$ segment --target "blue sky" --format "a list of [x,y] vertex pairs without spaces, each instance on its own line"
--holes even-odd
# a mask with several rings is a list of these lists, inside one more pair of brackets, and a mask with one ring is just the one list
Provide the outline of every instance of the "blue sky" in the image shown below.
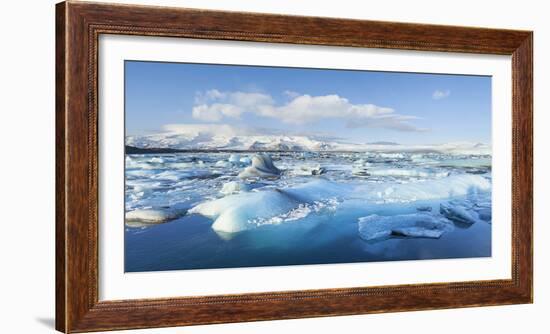
[[311,69],[151,62],[125,61],[125,91],[126,133],[131,136],[165,131],[169,124],[200,124],[204,128],[217,129],[217,125],[227,125],[246,133],[267,133],[306,134],[340,138],[346,141],[361,143],[380,141],[390,141],[405,144],[435,144],[460,141],[491,143],[491,77],[475,76]]

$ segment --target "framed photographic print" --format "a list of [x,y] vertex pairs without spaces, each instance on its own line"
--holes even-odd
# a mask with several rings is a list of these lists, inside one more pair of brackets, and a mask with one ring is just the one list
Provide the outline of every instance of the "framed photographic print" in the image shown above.
[[108,330],[510,304],[532,303],[532,32],[523,31],[153,7],[67,1],[57,5],[56,36],[56,153],[56,329],[66,332]]

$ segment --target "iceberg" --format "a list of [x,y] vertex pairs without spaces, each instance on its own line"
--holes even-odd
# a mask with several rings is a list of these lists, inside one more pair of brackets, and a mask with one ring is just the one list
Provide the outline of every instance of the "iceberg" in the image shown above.
[[[291,211],[299,208],[301,204],[314,205],[331,203],[331,207],[348,200],[358,203],[373,204],[432,200],[465,195],[473,188],[482,190],[491,188],[488,180],[476,175],[461,175],[448,177],[445,182],[441,180],[433,180],[403,184],[395,183],[390,186],[383,184],[353,185],[329,181],[323,178],[286,188],[275,188],[265,187],[255,191],[234,193],[236,184],[228,185],[226,190],[232,192],[223,198],[202,202],[188,212],[202,215],[214,220],[212,228],[217,231],[232,233],[254,228],[265,223],[278,223],[276,217],[283,217]],[[425,212],[419,212],[411,217],[422,218],[420,224],[427,224],[426,221],[441,220],[447,220],[439,215],[437,219],[433,214]],[[398,220],[402,218],[412,220],[406,216],[393,216]],[[399,226],[399,228],[410,227],[419,227],[415,225]],[[402,233],[417,234],[422,232],[406,232]]]
[[279,190],[269,190],[259,192],[241,193],[234,195],[230,195],[220,199],[202,203],[193,208],[188,212],[199,214],[215,220],[212,226],[213,230],[221,232],[233,233],[242,231],[256,227],[254,221],[260,219],[266,219],[283,214],[299,206],[299,201]]
[[269,178],[278,178],[281,172],[273,163],[271,158],[268,154],[264,153],[253,155],[252,160],[252,165],[244,169],[238,176],[243,179],[248,178],[254,178],[258,177]]
[[395,236],[420,237],[429,238],[439,238],[445,232],[451,231],[453,228],[451,223],[443,217],[425,213],[417,213],[415,214],[407,214],[391,216],[380,216],[375,214],[359,218],[358,225],[359,236],[366,241],[373,241],[385,239]]
[[440,213],[446,217],[450,220],[455,222],[468,225],[472,225],[480,220],[477,212],[470,210],[464,206],[457,204],[452,203],[440,203]]
[[277,224],[287,221],[294,221],[305,216],[313,211],[317,212],[326,207],[334,208],[346,192],[345,188],[337,184],[323,179],[284,189],[272,188],[265,190],[250,192],[242,192],[211,201],[204,202],[192,208],[189,213],[202,215],[214,220],[212,228],[218,232],[234,233],[254,228],[266,224]]
[[163,223],[168,221],[173,220],[185,215],[186,211],[185,209],[139,209],[127,212],[126,211],[125,217],[127,225],[132,226],[137,226],[141,224],[156,224]]

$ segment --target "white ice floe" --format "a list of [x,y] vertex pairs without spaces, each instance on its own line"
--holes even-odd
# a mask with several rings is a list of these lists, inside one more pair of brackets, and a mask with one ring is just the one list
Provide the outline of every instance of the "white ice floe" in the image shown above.
[[239,161],[240,161],[240,164],[246,166],[251,165],[252,161],[251,158],[247,157],[241,157]]
[[317,211],[326,205],[333,207],[337,204],[338,196],[342,195],[344,191],[341,186],[325,180],[319,180],[290,188],[284,189],[271,189],[254,192],[243,192],[218,199],[202,203],[193,208],[188,212],[199,214],[215,220],[212,226],[215,231],[232,233],[245,230],[269,223],[278,223],[291,220],[306,212]]
[[149,162],[159,164],[163,164],[165,162],[163,158],[159,157],[154,157],[150,159]]
[[271,158],[268,154],[264,153],[253,155],[252,160],[252,165],[244,169],[239,175],[240,178],[254,178],[258,177],[267,178],[275,178],[279,176],[281,172],[273,163]]
[[267,219],[282,214],[291,210],[299,205],[299,201],[294,199],[280,191],[276,190],[265,191],[246,193],[241,193],[234,195],[227,196],[223,198],[200,204],[189,211],[191,213],[197,213],[215,220],[212,227],[215,231],[231,233],[242,231],[255,227],[251,222],[257,219]]
[[464,224],[470,225],[480,221],[479,214],[475,211],[470,209],[463,205],[451,203],[440,203],[440,213],[452,221]]
[[377,155],[381,158],[390,159],[402,159],[406,156],[402,153],[380,153]]
[[[420,182],[411,182],[406,184],[394,183],[389,185],[375,183],[363,185],[344,184],[330,181],[320,178],[313,181],[286,188],[269,188],[251,192],[243,192],[228,195],[222,198],[204,202],[192,208],[189,212],[203,215],[214,220],[212,228],[217,231],[232,233],[257,227],[258,223],[277,223],[280,217],[287,217],[288,213],[305,204],[309,210],[316,203],[342,203],[349,200],[356,202],[368,204],[376,204],[433,200],[466,195],[471,191],[477,191],[490,190],[490,182],[478,175],[458,175],[449,177],[444,180],[431,180]],[[426,213],[417,213],[418,217],[433,216]]]
[[447,171],[436,170],[430,169],[416,169],[394,168],[386,168],[384,169],[371,169],[367,172],[373,176],[385,176],[408,177],[417,177],[426,178],[431,177],[438,178],[447,177],[450,173]]
[[125,216],[127,224],[132,225],[132,223],[155,224],[162,223],[167,221],[176,219],[185,214],[187,210],[181,209],[138,209],[132,211],[126,212]]
[[233,164],[229,161],[223,160],[219,160],[221,161],[217,161],[215,165],[217,167],[229,168],[233,166]]
[[230,182],[225,183],[220,191],[220,193],[225,195],[237,193],[244,191],[248,191],[250,190],[250,186],[244,183],[234,181],[230,181]]
[[231,154],[229,158],[228,159],[229,162],[235,164],[239,164],[240,162],[240,156],[237,154]]
[[396,202],[409,202],[423,200],[441,199],[467,195],[472,192],[483,191],[491,191],[491,182],[482,176],[470,174],[461,174],[459,175],[451,175],[445,178],[405,183],[393,183],[373,184],[357,186],[355,189],[359,196],[379,202],[393,203]]
[[299,166],[291,171],[292,174],[298,176],[302,176],[319,175],[324,174],[326,170],[318,164],[314,165],[305,165]]
[[415,214],[409,214],[390,216],[380,216],[375,214],[359,218],[358,223],[358,227],[359,235],[363,240],[370,241],[385,239],[394,236],[422,237],[427,238],[439,238],[445,232],[453,230],[452,224],[444,218],[425,213],[417,213]]

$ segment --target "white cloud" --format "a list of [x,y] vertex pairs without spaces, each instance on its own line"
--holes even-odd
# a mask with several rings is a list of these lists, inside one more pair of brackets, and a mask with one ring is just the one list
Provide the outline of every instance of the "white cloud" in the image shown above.
[[449,97],[451,93],[450,90],[435,90],[432,95],[432,97],[434,100],[438,100],[443,99]]
[[290,98],[294,98],[299,96],[300,94],[297,92],[289,90],[285,90],[283,93],[286,97]]
[[274,104],[271,96],[265,94],[259,93],[231,92],[222,92],[215,89],[197,93],[195,99],[195,105],[192,111],[193,118],[205,121],[214,122],[221,121],[224,117],[239,118],[242,113],[253,111],[257,106]]
[[347,99],[336,94],[320,96],[300,95],[294,92],[287,91],[283,92],[290,99],[286,104],[277,105],[271,96],[263,93],[229,92],[221,92],[217,90],[210,90],[203,93],[197,93],[196,104],[192,112],[193,117],[199,120],[211,122],[218,122],[225,118],[238,118],[245,113],[253,113],[259,116],[278,119],[283,122],[293,124],[303,124],[315,122],[322,119],[337,119],[344,120],[349,127],[378,127],[404,131],[426,131],[408,123],[417,117],[397,114],[392,108],[378,106],[373,104],[353,104]]

